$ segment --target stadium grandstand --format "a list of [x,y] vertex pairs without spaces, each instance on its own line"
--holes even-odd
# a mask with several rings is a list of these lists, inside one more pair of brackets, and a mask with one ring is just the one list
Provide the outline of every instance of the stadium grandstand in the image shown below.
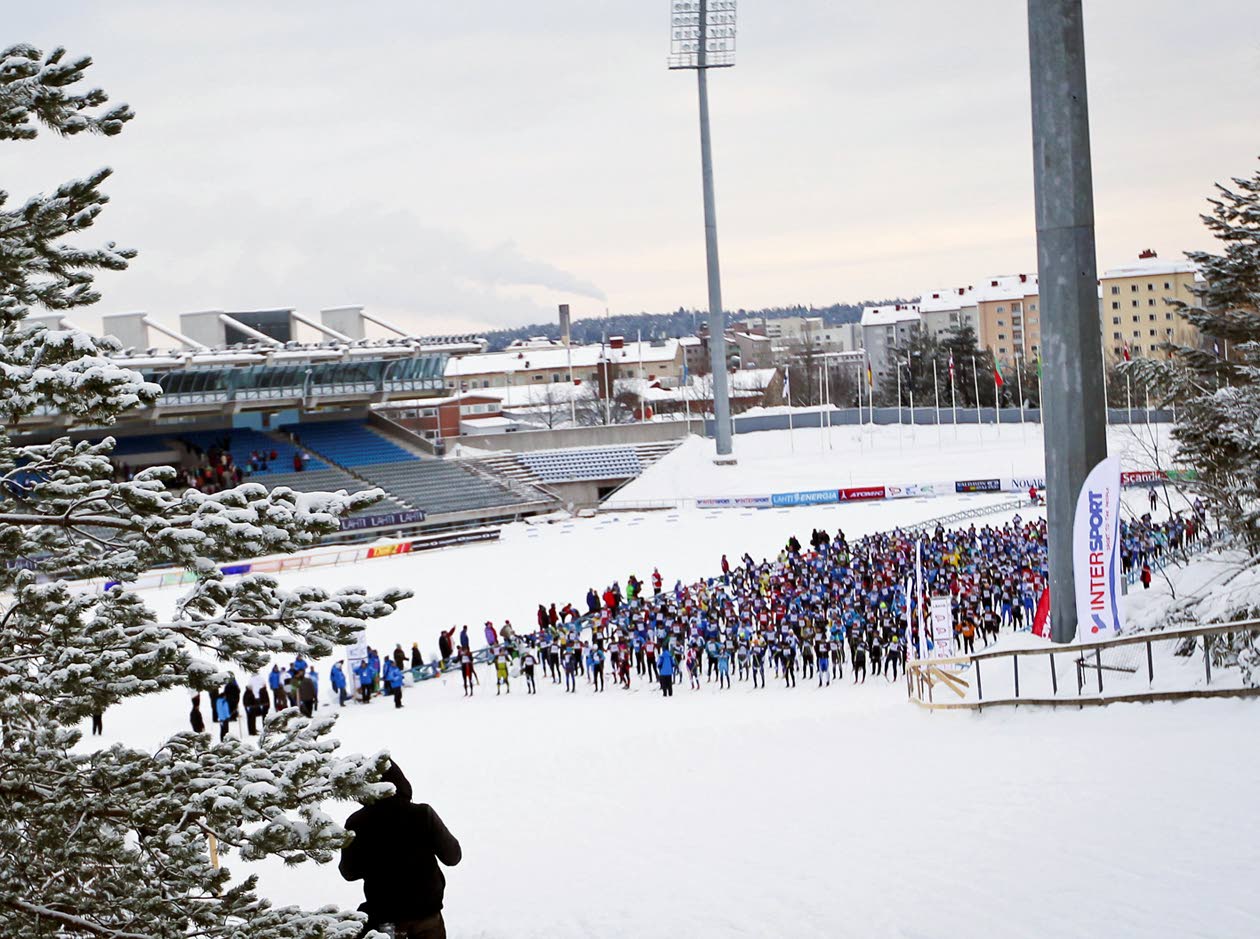
[[[178,332],[139,312],[105,316],[105,328],[123,344],[115,363],[136,370],[164,390],[156,404],[109,428],[68,427],[64,414],[44,410],[8,430],[15,437],[34,443],[65,435],[78,439],[116,438],[112,459],[120,476],[154,465],[174,465],[181,475],[175,484],[215,491],[247,480],[302,491],[384,489],[385,499],[343,521],[343,539],[509,521],[557,509],[561,501],[539,481],[510,478],[477,459],[441,459],[420,437],[372,414],[372,405],[446,395],[444,376],[448,357],[480,353],[486,342],[475,336],[417,337],[355,306],[324,310],[319,321],[290,310],[183,313]],[[368,339],[365,326],[370,321],[391,335],[387,339]],[[149,341],[154,332],[179,344],[174,348],[157,348]],[[320,334],[316,343],[297,340],[299,325]],[[50,329],[62,325],[61,316],[43,317]]]

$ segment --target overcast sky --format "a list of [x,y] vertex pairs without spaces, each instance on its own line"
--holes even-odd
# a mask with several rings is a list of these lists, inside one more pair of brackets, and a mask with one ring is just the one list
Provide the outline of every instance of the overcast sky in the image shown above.
[[[95,330],[99,314],[141,308],[171,323],[181,310],[363,304],[425,332],[490,328],[553,319],[555,303],[569,301],[578,316],[706,304],[694,73],[666,70],[668,0],[394,0],[194,3],[63,0],[6,10],[5,39],[93,55],[92,80],[138,112],[121,137],[10,143],[0,148],[0,184],[16,201],[103,164],[116,170],[95,236],[141,250],[128,273],[102,277],[103,302],[73,318]],[[740,5],[738,66],[710,74],[724,298],[728,309],[900,296],[1035,267],[1025,9],[1023,0],[881,0],[743,0]],[[1085,0],[1100,268],[1117,265],[1149,246],[1167,257],[1208,243],[1197,217],[1214,180],[1253,173],[1260,150],[1260,3],[1241,0]]]

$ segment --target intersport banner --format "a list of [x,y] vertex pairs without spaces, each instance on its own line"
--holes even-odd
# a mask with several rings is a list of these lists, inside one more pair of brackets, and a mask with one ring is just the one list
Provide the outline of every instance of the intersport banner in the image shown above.
[[1118,601],[1121,572],[1119,550],[1121,476],[1119,457],[1110,457],[1100,462],[1089,474],[1078,498],[1073,529],[1073,555],[1077,613],[1077,641],[1094,641],[1113,638],[1121,633],[1123,624]]

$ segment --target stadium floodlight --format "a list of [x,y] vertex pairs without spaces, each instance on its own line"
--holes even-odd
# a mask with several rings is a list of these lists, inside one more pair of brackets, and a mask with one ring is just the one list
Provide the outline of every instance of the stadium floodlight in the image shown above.
[[734,65],[736,41],[736,0],[671,0],[671,45],[669,65],[673,69],[730,67]]
[[721,298],[707,85],[707,69],[734,66],[736,35],[736,0],[671,0],[671,43],[669,65],[670,69],[694,69],[697,73],[709,308],[708,324],[710,365],[712,375],[717,462],[731,462],[732,447],[729,391],[726,356],[725,324]]

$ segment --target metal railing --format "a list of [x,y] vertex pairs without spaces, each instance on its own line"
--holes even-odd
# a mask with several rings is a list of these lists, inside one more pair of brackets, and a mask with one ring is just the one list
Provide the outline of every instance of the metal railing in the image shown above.
[[[1028,705],[1081,706],[1140,701],[1165,701],[1215,697],[1260,695],[1260,687],[1246,685],[1235,667],[1237,655],[1230,642],[1218,643],[1218,637],[1244,636],[1244,646],[1255,650],[1260,633],[1260,618],[1228,623],[1130,635],[1104,641],[985,651],[958,656],[912,660],[906,666],[908,699],[924,708],[981,710],[986,707]],[[1170,645],[1173,659],[1155,653],[1155,646]],[[1156,661],[1163,663],[1157,679]],[[945,700],[936,700],[939,691]]]

